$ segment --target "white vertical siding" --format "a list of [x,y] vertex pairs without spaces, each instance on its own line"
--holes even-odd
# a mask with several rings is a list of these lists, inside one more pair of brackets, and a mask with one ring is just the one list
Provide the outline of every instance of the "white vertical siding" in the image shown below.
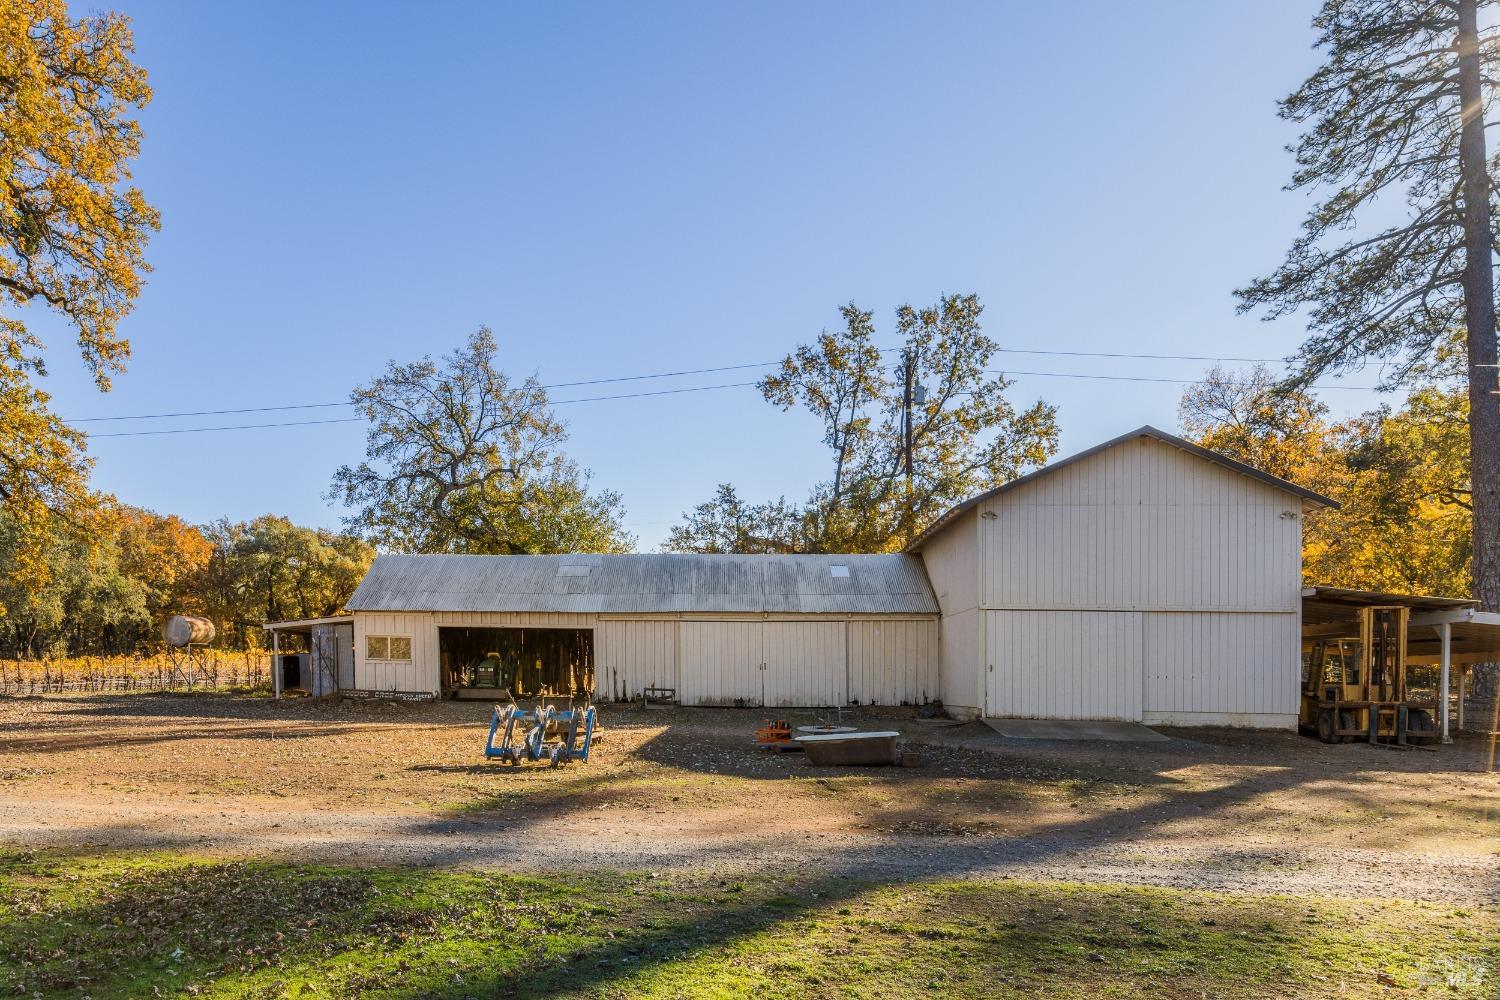
[[[353,689],[364,691],[438,694],[440,690],[437,627],[432,613],[355,613],[354,618],[354,649],[355,661]],[[375,661],[367,660],[365,638],[370,635],[410,636],[412,640],[412,658],[411,662]]]
[[619,700],[636,700],[647,687],[680,688],[680,622],[672,619],[652,619],[634,620],[600,619],[596,631],[596,685],[598,697]]
[[764,704],[771,707],[821,706],[840,706],[848,703],[848,659],[846,643],[846,623],[842,621],[768,621],[763,624]]
[[943,617],[941,624],[941,698],[947,711],[956,718],[972,718],[980,715],[985,705],[985,613],[976,608]]
[[[772,707],[826,707],[856,701],[863,704],[919,704],[939,696],[941,646],[938,621],[931,619],[821,619],[813,620],[766,620],[683,621],[678,625],[679,649],[677,668],[679,699],[686,705],[764,705]],[[650,649],[659,641],[642,630],[640,642]]]
[[[439,685],[439,627],[532,627],[593,628],[596,695],[602,699],[637,699],[646,686],[675,688],[683,704],[722,705],[830,706],[856,700],[864,704],[917,704],[940,697],[942,647],[937,619],[854,619],[827,617],[787,620],[742,619],[683,621],[676,618],[619,619],[569,613],[440,612],[436,613],[359,613],[354,616],[354,683],[341,685],[357,690],[437,693]],[[410,635],[414,643],[410,665],[365,659],[366,635]]]
[[986,611],[988,697],[987,714],[995,717],[1140,721],[1143,717],[1143,639],[1142,614],[1131,612],[1028,611]]
[[436,624],[441,627],[519,627],[542,628],[595,628],[597,615],[568,612],[435,612],[433,616]]
[[684,621],[680,625],[681,648],[679,701],[686,705],[759,705],[763,703],[762,640],[762,623],[757,621]]
[[981,504],[981,510],[997,517],[981,520],[981,602],[986,609],[1023,609],[1295,611],[1300,602],[1300,502],[1296,497],[1150,438],[1138,438],[1066,466]]
[[978,510],[969,510],[923,544],[920,554],[941,610],[938,695],[951,715],[962,718],[979,716],[984,706],[984,679],[981,671],[984,658],[984,626],[980,607],[980,520]]
[[910,620],[867,619],[848,622],[848,701],[860,704],[893,705],[919,705],[941,698],[941,665],[940,622],[935,619]]
[[[985,710],[990,715],[1053,718],[1145,720],[1163,724],[1291,725],[1295,711],[1301,580],[1301,499],[1149,437],[1126,441],[994,497],[978,506],[979,594],[986,621],[979,663],[984,672]],[[946,649],[944,695],[950,694]]]
[[979,585],[980,575],[978,511],[970,510],[945,527],[936,535],[924,543],[921,552],[923,564],[938,601],[941,613],[946,617],[979,607]]
[[354,682],[354,660],[353,641],[354,629],[352,623],[335,625],[335,636],[337,663],[336,685],[341,690],[352,687]]
[[1299,621],[1295,614],[1155,613],[1145,616],[1145,720],[1155,724],[1294,725],[1299,676]]

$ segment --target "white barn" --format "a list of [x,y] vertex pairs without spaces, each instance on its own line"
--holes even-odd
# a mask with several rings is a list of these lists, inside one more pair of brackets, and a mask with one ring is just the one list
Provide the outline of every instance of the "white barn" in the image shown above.
[[942,609],[942,698],[952,714],[1024,718],[1121,720],[1167,725],[1227,725],[1288,728],[1296,725],[1300,661],[1302,515],[1335,502],[1147,425],[954,507],[908,548],[921,555]]
[[522,641],[572,665],[535,683],[587,686],[599,699],[636,699],[648,688],[670,688],[685,705],[816,706],[942,702],[956,716],[1120,720],[1173,725],[1295,726],[1298,703],[1301,603],[1301,517],[1333,501],[1148,426],[966,501],[939,519],[901,555],[759,555],[379,556],[348,604],[353,666],[339,665],[338,688],[439,697],[453,688],[462,665],[501,642]]
[[494,630],[528,631],[563,642],[564,654],[586,665],[597,698],[637,699],[647,687],[674,689],[680,702],[691,705],[829,706],[847,704],[919,704],[938,699],[938,606],[918,557],[909,554],[764,556],[655,554],[522,556],[379,555],[347,606],[353,617],[356,686],[371,690],[438,695],[451,687],[458,661],[500,644]]

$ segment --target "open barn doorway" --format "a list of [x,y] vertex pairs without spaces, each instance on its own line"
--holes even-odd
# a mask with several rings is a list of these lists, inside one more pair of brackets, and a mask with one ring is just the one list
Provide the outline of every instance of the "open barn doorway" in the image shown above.
[[583,628],[481,627],[439,627],[439,644],[444,694],[460,698],[490,699],[503,688],[517,698],[593,696],[594,688],[594,630]]

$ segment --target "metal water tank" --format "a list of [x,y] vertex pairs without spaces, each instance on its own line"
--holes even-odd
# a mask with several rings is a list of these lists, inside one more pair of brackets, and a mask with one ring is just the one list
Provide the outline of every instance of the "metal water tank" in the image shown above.
[[186,615],[175,615],[167,620],[164,629],[164,635],[168,645],[178,649],[193,644],[207,644],[214,640],[216,633],[215,627],[212,622],[203,617]]

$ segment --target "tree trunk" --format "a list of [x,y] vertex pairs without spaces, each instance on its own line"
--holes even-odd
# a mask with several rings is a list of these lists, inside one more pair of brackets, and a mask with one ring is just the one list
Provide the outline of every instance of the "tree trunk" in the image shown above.
[[[1464,238],[1466,258],[1463,281],[1467,334],[1472,489],[1473,595],[1485,611],[1500,611],[1500,398],[1497,394],[1497,356],[1489,178],[1487,173],[1485,127],[1482,98],[1482,73],[1477,22],[1478,0],[1460,0],[1458,37],[1459,89],[1462,120],[1459,154],[1462,177]],[[1486,697],[1494,698],[1494,668],[1482,671]]]

